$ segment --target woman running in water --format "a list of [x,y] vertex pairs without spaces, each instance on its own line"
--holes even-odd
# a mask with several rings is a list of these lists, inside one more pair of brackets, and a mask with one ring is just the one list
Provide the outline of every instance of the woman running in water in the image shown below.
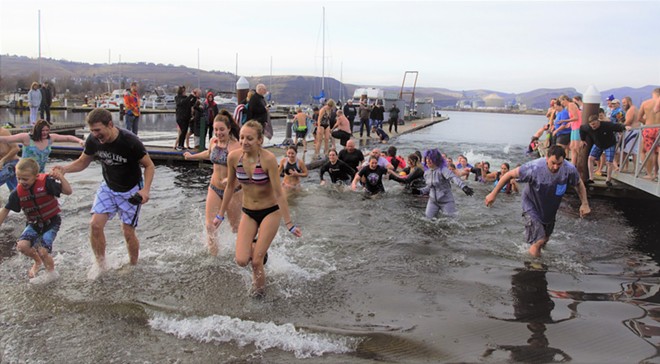
[[0,143],[19,143],[23,144],[21,158],[30,158],[36,160],[39,166],[39,173],[44,173],[46,164],[50,156],[52,143],[57,142],[65,142],[78,143],[81,147],[86,144],[83,140],[71,135],[61,135],[50,132],[50,123],[42,119],[38,119],[33,127],[31,133],[21,133],[10,136],[0,136]]
[[[213,223],[213,219],[220,209],[224,195],[224,191],[227,181],[228,168],[227,167],[227,156],[232,151],[240,149],[240,145],[238,142],[238,128],[227,110],[223,109],[219,113],[215,118],[213,124],[213,130],[214,138],[211,139],[209,149],[199,153],[193,154],[186,152],[183,155],[186,160],[210,160],[213,165],[213,172],[207,193],[205,213],[205,224],[208,238],[207,242],[210,255],[216,256],[218,252],[218,247],[216,237],[216,228]],[[240,203],[241,193],[239,189],[232,200],[227,212],[227,216],[233,232],[237,232],[241,214],[240,209]]]
[[440,210],[446,215],[452,216],[456,214],[456,209],[453,194],[452,194],[450,181],[452,181],[461,188],[466,195],[473,196],[473,190],[464,183],[458,176],[448,169],[445,160],[437,149],[427,150],[424,156],[425,162],[429,169],[425,173],[426,187],[421,189],[422,194],[429,194],[429,198],[426,209],[426,217],[430,219],[435,217]]
[[[262,126],[258,121],[250,120],[240,129],[240,138],[241,148],[230,153],[227,160],[228,172],[228,177],[225,189],[225,198],[218,213],[213,222],[216,227],[224,220],[225,213],[228,209],[237,181],[242,187],[243,192],[242,205],[243,213],[239,224],[236,243],[236,263],[242,267],[251,264],[252,268],[253,286],[255,295],[262,296],[265,292],[265,281],[264,258],[279,228],[280,223],[283,217],[288,230],[297,237],[302,237],[302,230],[294,224],[291,218],[287,201],[281,187],[276,158],[273,153],[262,148],[264,136]],[[252,243],[256,236],[256,243]]]
[[282,158],[279,164],[278,169],[279,175],[283,178],[282,183],[285,192],[296,190],[300,188],[300,177],[308,177],[308,170],[303,160],[297,158],[297,147],[292,145],[287,148],[286,157]]

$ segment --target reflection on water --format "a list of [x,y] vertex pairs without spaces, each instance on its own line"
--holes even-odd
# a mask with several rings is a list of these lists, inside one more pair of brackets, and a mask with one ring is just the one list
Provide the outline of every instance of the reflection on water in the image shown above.
[[[0,354],[3,362],[113,362],[254,362],[287,363],[297,361],[333,363],[386,361],[411,363],[464,362],[547,362],[566,360],[582,363],[658,362],[658,301],[657,206],[638,203],[629,206],[608,200],[591,200],[593,215],[583,220],[575,215],[579,201],[569,195],[560,209],[556,228],[543,259],[527,262],[519,195],[501,196],[495,208],[484,208],[483,199],[492,187],[469,182],[476,194],[469,198],[455,189],[458,218],[423,219],[425,199],[405,194],[399,184],[385,180],[386,195],[376,200],[362,200],[361,195],[319,185],[318,171],[312,171],[302,190],[289,200],[294,220],[303,228],[303,239],[295,239],[281,228],[269,252],[267,297],[262,301],[249,298],[250,272],[233,264],[235,236],[224,227],[219,231],[220,253],[218,258],[209,257],[204,246],[204,203],[210,170],[185,167],[157,166],[151,199],[143,209],[138,234],[141,240],[140,264],[132,270],[121,268],[128,258],[117,221],[107,224],[107,259],[117,269],[93,282],[86,277],[93,258],[88,241],[89,210],[100,179],[100,167],[94,163],[86,171],[69,175],[75,193],[62,197],[63,224],[53,249],[60,280],[48,286],[27,285],[27,258],[7,252],[24,227],[23,217],[12,213],[0,229],[0,328]],[[527,129],[537,130],[536,120],[506,116],[508,125],[518,125],[522,131],[507,130],[514,140],[492,141],[493,132],[485,128],[489,114],[455,113],[451,120],[394,141],[401,154],[437,146],[450,155],[465,154],[473,161],[523,163]],[[469,142],[447,140],[459,132],[470,133]],[[0,200],[6,201],[7,189],[0,189]]]

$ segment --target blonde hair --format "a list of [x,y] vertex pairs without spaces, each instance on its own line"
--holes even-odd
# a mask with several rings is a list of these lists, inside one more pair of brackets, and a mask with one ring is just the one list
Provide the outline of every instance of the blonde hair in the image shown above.
[[36,85],[38,88],[39,84],[39,83],[35,81],[36,82],[33,82],[30,87],[30,88],[34,88]]
[[263,127],[260,122],[259,122],[255,120],[250,120],[244,124],[241,129],[246,128],[246,127],[254,129],[257,133],[258,140],[259,139],[263,139]]
[[30,172],[31,174],[36,176],[39,172],[40,168],[38,164],[34,159],[30,158],[23,158],[19,160],[19,161],[16,165],[16,170],[19,170],[25,172]]

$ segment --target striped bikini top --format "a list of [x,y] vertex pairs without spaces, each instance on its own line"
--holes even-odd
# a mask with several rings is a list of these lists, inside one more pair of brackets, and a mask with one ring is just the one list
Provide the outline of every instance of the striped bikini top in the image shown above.
[[259,155],[256,163],[251,177],[247,174],[243,166],[242,160],[243,154],[240,158],[236,167],[236,177],[239,183],[244,184],[252,184],[261,185],[269,183],[269,177],[265,170],[262,169],[260,162],[260,157]]

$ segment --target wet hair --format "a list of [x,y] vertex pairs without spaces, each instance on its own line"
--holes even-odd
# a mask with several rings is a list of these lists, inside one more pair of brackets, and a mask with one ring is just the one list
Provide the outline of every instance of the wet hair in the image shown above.
[[397,148],[394,146],[390,146],[387,150],[387,155],[391,157],[395,157],[397,152]]
[[38,164],[34,159],[30,158],[21,158],[17,164],[16,163],[15,169],[20,171],[29,172],[33,175],[36,176],[39,172],[40,168]]
[[257,138],[259,139],[263,139],[263,127],[260,122],[259,122],[255,120],[249,120],[243,125],[241,129],[246,128],[250,128],[254,129],[257,133]]
[[420,161],[424,160],[423,159],[423,157],[421,151],[417,150],[415,150],[414,153],[415,154],[418,156]]
[[297,147],[296,145],[291,145],[287,147],[287,152],[288,150],[292,150],[296,153],[298,152]]
[[462,158],[466,160],[466,162],[468,162],[468,158],[464,155],[460,154],[461,155],[458,155],[457,159],[460,158]]
[[510,166],[509,163],[505,162],[501,164],[505,166],[506,166],[507,169],[510,170]]
[[379,157],[378,156],[370,155],[369,160],[372,160],[373,159],[377,161],[379,160]]
[[214,123],[216,122],[220,122],[224,123],[227,128],[231,136],[238,140],[240,136],[238,127],[236,123],[234,122],[233,117],[227,110],[223,108],[219,112],[214,119]]
[[429,149],[431,150],[427,150],[424,154],[424,160],[429,159],[433,164],[439,168],[445,167],[446,165],[446,161],[442,156],[442,155],[438,149]]
[[112,123],[112,116],[111,112],[106,109],[102,108],[96,108],[90,112],[87,116],[86,121],[89,126],[101,122],[104,126],[108,127],[111,121]]
[[487,168],[490,168],[490,163],[487,161],[483,162],[483,164],[489,167]]
[[547,158],[554,156],[558,159],[563,158],[565,159],[566,156],[565,151],[563,147],[559,145],[552,145],[547,151],[547,155],[546,153]]
[[183,96],[184,93],[186,89],[186,87],[182,85],[178,87],[177,91],[177,95],[179,96]]
[[451,170],[455,170],[456,168],[455,164],[453,163],[449,163],[448,168]]
[[338,155],[338,153],[336,149],[332,148],[333,149],[329,149],[328,154],[329,155],[331,153],[335,153],[335,155]]
[[[51,124],[47,121],[43,119],[38,119],[33,127],[31,132],[30,139],[31,139],[36,142],[42,140],[42,132],[43,128],[47,126],[48,127],[50,128]],[[48,136],[48,139],[50,139],[50,136]]]
[[411,167],[416,166],[420,163],[420,159],[418,155],[416,153],[412,153],[408,155],[407,158],[412,165],[411,166]]

